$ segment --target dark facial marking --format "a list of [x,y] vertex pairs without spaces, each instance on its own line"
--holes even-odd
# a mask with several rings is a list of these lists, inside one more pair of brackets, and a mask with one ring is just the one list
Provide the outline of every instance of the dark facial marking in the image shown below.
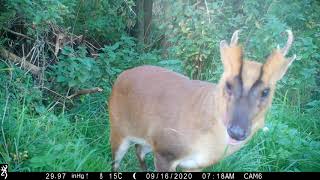
[[238,98],[242,96],[243,92],[243,82],[241,76],[237,75],[239,76],[236,76],[234,80],[235,82],[235,90],[234,88],[235,92],[235,96]]
[[263,75],[263,67],[261,67],[260,72],[258,78],[252,86],[249,91],[249,95],[248,96],[257,99],[255,98],[259,98],[258,96],[260,95],[261,97],[263,96],[267,97],[267,96],[269,93],[269,88],[266,88],[263,94],[259,94],[261,87],[263,84],[262,80],[261,79]]
[[243,55],[241,55],[241,63],[239,71],[239,74],[233,78],[232,83],[227,81],[225,87],[226,91],[229,96],[234,95],[236,96],[234,97],[238,97],[242,96],[243,90],[243,82],[242,78],[243,62]]
[[232,95],[232,88],[233,88],[230,82],[226,82],[226,88],[225,86],[227,94],[230,96]]
[[227,131],[230,136],[231,137],[236,140],[240,141],[245,139],[248,135],[250,132],[251,121],[250,118],[250,103],[247,98],[243,96],[239,98],[234,102],[234,106],[231,117],[231,121],[228,127]]
[[237,76],[233,78],[230,82],[228,80],[225,85],[225,90],[229,96],[235,96],[233,97],[238,98],[242,96],[243,88],[243,86],[240,76]]
[[240,80],[239,81],[241,92],[241,94],[242,96],[243,86],[242,74],[243,68],[243,62],[244,64],[243,58],[243,54],[241,54],[241,64],[238,77],[236,77]]
[[262,80],[261,80],[263,73],[263,65],[260,69],[260,72],[258,78],[252,86],[251,89],[253,89],[257,87],[258,85],[262,84]]
[[[227,131],[230,137],[240,141],[245,139],[250,134],[251,128],[252,119],[255,115],[254,110],[258,104],[259,107],[260,101],[259,102],[260,97],[264,97],[268,96],[269,92],[269,88],[267,88],[261,92],[262,86],[263,88],[263,83],[261,79],[263,74],[263,69],[261,66],[260,72],[258,78],[254,83],[247,94],[244,94],[243,90],[243,86],[241,76],[241,74],[234,78],[234,82],[235,87],[231,90],[235,94],[235,98],[233,103],[233,107],[231,111],[231,118],[228,127]],[[235,93],[238,92],[238,94]]]

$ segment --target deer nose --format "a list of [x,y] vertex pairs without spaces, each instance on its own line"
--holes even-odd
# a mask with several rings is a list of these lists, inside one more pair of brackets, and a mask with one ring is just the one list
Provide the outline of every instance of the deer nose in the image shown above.
[[230,137],[238,141],[241,141],[245,139],[246,137],[246,131],[242,128],[241,128],[238,126],[232,126],[228,128],[227,131]]

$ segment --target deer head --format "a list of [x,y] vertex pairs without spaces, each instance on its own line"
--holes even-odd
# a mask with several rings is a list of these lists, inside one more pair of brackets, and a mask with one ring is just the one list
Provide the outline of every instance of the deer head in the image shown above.
[[285,57],[291,46],[293,41],[293,35],[291,30],[287,30],[288,38],[286,45],[282,49],[278,46],[269,56],[264,64],[243,59],[243,52],[242,47],[238,44],[239,34],[240,30],[236,30],[233,34],[229,45],[225,40],[220,42],[220,48],[221,58],[224,68],[224,72],[219,83],[220,111],[220,117],[222,117],[228,134],[234,142],[239,142],[245,140],[251,133],[253,127],[257,124],[264,124],[264,117],[267,110],[271,103],[277,81],[281,79],[289,67],[296,57],[296,54],[292,57],[288,58]]

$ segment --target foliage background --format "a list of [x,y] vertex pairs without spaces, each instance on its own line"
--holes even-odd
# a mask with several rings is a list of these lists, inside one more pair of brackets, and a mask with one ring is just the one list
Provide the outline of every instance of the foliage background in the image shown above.
[[[34,75],[20,68],[21,66],[4,57],[0,58],[0,163],[8,163],[11,171],[111,171],[111,159],[107,107],[106,101],[110,93],[113,82],[119,73],[129,68],[144,64],[150,64],[164,67],[181,73],[195,79],[217,82],[222,71],[218,45],[221,40],[230,38],[234,30],[241,28],[240,40],[245,48],[246,58],[263,62],[268,53],[279,44],[283,45],[286,40],[285,29],[292,29],[296,39],[288,55],[297,54],[297,59],[279,84],[273,104],[268,114],[266,126],[270,128],[270,132],[260,132],[244,148],[215,165],[208,167],[205,171],[320,171],[320,91],[319,69],[320,49],[320,2],[311,0],[232,0],[228,1],[220,0],[153,0],[151,31],[147,41],[141,41],[133,33],[138,17],[135,8],[139,1],[127,0],[82,0],[78,1],[62,0],[9,0],[0,2],[0,46],[42,69],[40,74]],[[126,155],[121,167],[121,171],[135,171],[140,170],[132,147],[130,153]],[[102,87],[104,92],[80,96],[70,99],[66,97],[79,90],[93,87]],[[55,54],[55,43],[59,34],[65,37],[59,51]],[[152,155],[147,155],[149,170],[153,171]]]

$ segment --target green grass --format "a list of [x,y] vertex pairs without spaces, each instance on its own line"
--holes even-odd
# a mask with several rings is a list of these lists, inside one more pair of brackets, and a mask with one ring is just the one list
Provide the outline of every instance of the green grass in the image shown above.
[[[63,113],[55,113],[55,109],[61,108],[61,105],[48,104],[40,111],[36,111],[38,99],[36,95],[31,95],[36,92],[30,77],[19,78],[18,75],[11,78],[8,73],[0,72],[1,76],[7,78],[2,80],[0,95],[0,162],[9,164],[10,171],[111,171],[111,156],[109,140],[108,115],[105,104],[107,92],[87,96],[75,101],[73,105],[65,109]],[[317,108],[307,111],[301,110],[300,105],[294,104],[285,96],[277,95],[267,117],[266,125],[271,129],[267,132],[258,132],[250,142],[244,148],[213,166],[206,168],[205,171],[320,171],[320,149],[319,112]],[[121,165],[120,171],[140,171],[135,155],[134,148],[130,148]],[[154,170],[152,154],[148,154],[147,161],[150,171]]]

